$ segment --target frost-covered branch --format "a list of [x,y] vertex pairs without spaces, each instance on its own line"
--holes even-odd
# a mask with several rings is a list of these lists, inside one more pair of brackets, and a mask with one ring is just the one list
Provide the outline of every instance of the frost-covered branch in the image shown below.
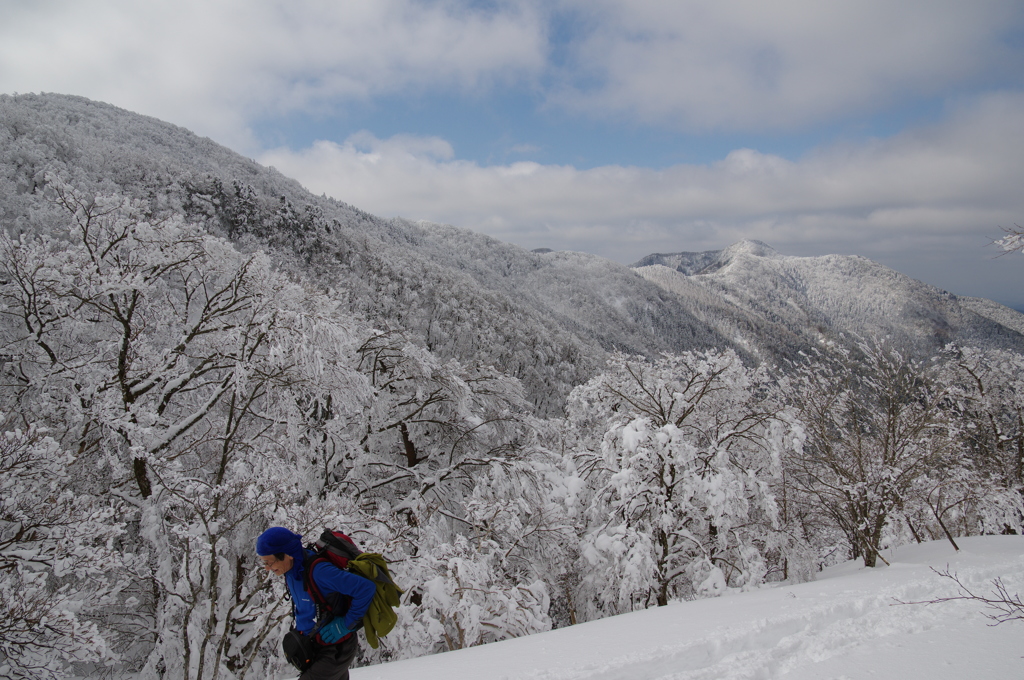
[[956,573],[951,573],[948,567],[941,571],[934,568],[930,569],[938,575],[955,582],[960,595],[936,598],[930,600],[907,602],[897,600],[898,604],[908,605],[913,604],[936,604],[945,602],[966,600],[982,604],[988,611],[982,613],[993,622],[990,626],[1016,620],[1024,621],[1024,603],[1019,594],[1009,592],[1001,578],[994,579],[991,583],[993,590],[987,595],[978,595],[965,585]]
[[1003,228],[1006,235],[1002,238],[995,241],[994,244],[1002,249],[1005,253],[1016,252],[1024,252],[1024,230],[1018,225],[1013,228]]

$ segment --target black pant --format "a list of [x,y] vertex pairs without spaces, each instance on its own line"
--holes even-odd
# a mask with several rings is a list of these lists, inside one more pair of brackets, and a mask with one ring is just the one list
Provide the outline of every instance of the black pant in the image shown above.
[[334,645],[324,647],[320,649],[312,665],[300,676],[299,680],[349,680],[349,667],[354,659],[358,650],[357,636],[353,633],[346,639]]

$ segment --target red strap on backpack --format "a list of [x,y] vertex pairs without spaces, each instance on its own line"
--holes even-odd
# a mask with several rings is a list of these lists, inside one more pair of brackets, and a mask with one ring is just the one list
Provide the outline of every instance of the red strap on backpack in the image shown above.
[[[303,581],[305,590],[312,596],[318,610],[318,619],[327,614],[333,614],[334,607],[321,592],[313,577],[313,571],[318,564],[326,562],[340,569],[346,570],[349,560],[358,556],[361,552],[350,537],[341,532],[325,530],[317,541],[308,547],[316,554],[305,566]],[[327,644],[322,641],[317,633],[316,638],[320,644]],[[350,597],[342,595],[347,601],[351,601]]]

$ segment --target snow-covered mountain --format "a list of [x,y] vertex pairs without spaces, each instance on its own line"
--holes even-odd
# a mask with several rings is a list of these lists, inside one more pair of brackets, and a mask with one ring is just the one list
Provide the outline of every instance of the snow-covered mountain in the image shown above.
[[649,255],[631,266],[645,278],[689,300],[702,300],[703,312],[698,318],[739,343],[753,343],[765,352],[783,337],[797,344],[843,335],[850,338],[891,337],[901,345],[927,354],[949,342],[1020,349],[1024,315],[989,300],[960,297],[921,282],[863,257],[834,255],[815,257],[784,256],[762,242],[746,240],[719,251]]
[[0,223],[8,230],[32,229],[52,219],[43,189],[51,172],[87,192],[120,194],[147,201],[154,213],[178,212],[247,249],[267,249],[281,266],[347,294],[351,309],[378,326],[407,332],[438,356],[490,364],[522,381],[539,414],[557,414],[570,390],[600,370],[610,350],[652,356],[665,351],[732,347],[750,360],[777,361],[822,338],[842,334],[895,336],[926,352],[948,342],[1024,349],[1023,316],[987,301],[962,300],[862,258],[831,256],[815,258],[784,257],[762,243],[743,242],[721,251],[649,256],[631,269],[596,256],[569,252],[533,252],[472,232],[448,226],[375,217],[343,202],[312,195],[291,179],[176,126],[82,98],[49,94],[0,97]]
[[291,179],[178,127],[83,98],[50,94],[0,97],[0,220],[6,229],[33,229],[47,212],[46,173],[54,173],[84,191],[119,194],[150,202],[153,212],[178,212],[218,234],[229,236],[242,247],[267,249],[282,266],[348,294],[351,308],[381,327],[410,333],[437,355],[492,365],[522,381],[540,413],[557,413],[570,389],[599,371],[609,350],[648,354],[732,344],[693,316],[687,302],[608,260],[576,253],[533,253],[479,234],[440,225],[382,219],[335,200],[311,195]]
[[[886,609],[890,595],[929,594],[920,553],[832,588],[806,582],[825,566],[859,554],[867,566],[890,547],[941,535],[1022,532],[1019,399],[1024,351],[1021,316],[982,300],[961,300],[858,257],[787,258],[753,241],[716,252],[680,254],[633,269],[581,252],[532,252],[451,226],[379,218],[324,196],[314,197],[292,180],[172,125],[72,96],[0,97],[0,238],[5,422],[0,476],[20,528],[6,546],[0,602],[23,632],[15,666],[64,672],[71,662],[106,663],[108,647],[121,666],[74,669],[90,677],[152,675],[179,667],[190,677],[211,677],[228,668],[253,677],[281,677],[277,648],[290,605],[271,590],[251,552],[256,537],[271,523],[293,526],[308,537],[328,526],[343,528],[368,549],[388,555],[407,594],[390,644],[363,657],[374,662],[469,648],[411,668],[416,677],[785,677],[836,677],[839,669],[814,665],[855,637],[870,651],[888,631],[931,623]],[[789,381],[756,362],[776,362],[816,343],[881,334],[897,337],[901,346],[869,348],[854,366],[828,356],[789,366]],[[920,369],[892,350],[928,352],[948,341],[1023,353],[964,351],[936,371]],[[1010,555],[961,563],[975,580],[1020,573],[1019,534]],[[955,638],[983,639],[959,619],[932,636],[899,641],[950,646]],[[478,645],[569,625],[535,643],[516,640],[483,657]],[[103,564],[105,580],[64,569],[67,554]],[[598,620],[658,602],[659,610]],[[612,355],[616,350],[658,358],[654,362]],[[446,663],[481,659],[469,672]],[[722,593],[736,596],[680,603]]]

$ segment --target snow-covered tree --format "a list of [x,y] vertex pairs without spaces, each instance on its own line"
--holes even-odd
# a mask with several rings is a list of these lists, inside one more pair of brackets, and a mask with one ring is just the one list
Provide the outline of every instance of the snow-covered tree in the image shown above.
[[971,348],[948,347],[945,355],[944,378],[951,386],[951,392],[957,399],[957,414],[968,421],[962,431],[971,455],[979,465],[996,475],[1002,485],[1011,488],[1020,488],[1024,483],[1024,355],[1004,350],[991,350],[983,351]]
[[147,218],[139,205],[117,197],[87,197],[52,178],[53,199],[67,210],[69,228],[63,236],[4,237],[1,243],[5,283],[1,290],[12,389],[4,393],[27,426],[42,422],[87,465],[75,485],[122,501],[135,509],[127,517],[138,549],[147,559],[135,576],[149,584],[148,614],[155,637],[142,677],[212,677],[222,670],[244,672],[253,656],[244,641],[266,612],[258,594],[266,586],[251,556],[252,539],[264,525],[266,508],[301,498],[318,470],[313,462],[361,416],[368,386],[351,361],[356,345],[354,326],[326,299],[284,279],[261,253],[246,254],[175,217],[159,220]]
[[1006,252],[1024,252],[1024,230],[1019,227],[1009,229],[1005,229],[1006,235],[1002,238],[996,241],[995,244]]
[[857,354],[838,348],[809,355],[794,365],[782,388],[803,426],[802,445],[788,459],[787,477],[793,489],[844,534],[854,557],[862,557],[866,566],[875,566],[886,530],[916,503],[921,503],[929,477],[950,466],[956,455],[949,416],[944,408],[948,394],[936,380],[935,367],[907,357],[885,342],[860,343]]
[[544,571],[543,556],[550,536],[565,532],[558,506],[550,501],[551,489],[557,481],[552,457],[540,446],[536,433],[539,423],[530,413],[519,382],[484,365],[465,366],[454,360],[443,361],[394,332],[371,335],[359,350],[360,368],[369,379],[374,395],[366,414],[366,429],[355,457],[335,471],[332,489],[368,514],[368,524],[389,525],[390,555],[408,591],[397,628],[389,637],[390,658],[400,658],[511,637],[549,628],[548,599],[541,577]]
[[654,363],[618,354],[610,360],[607,372],[572,393],[568,420],[577,471],[591,490],[582,540],[582,588],[578,598],[588,618],[666,603],[671,599],[720,594],[725,588],[757,586],[769,571],[765,556],[782,541],[772,484],[779,477],[787,427],[768,395],[766,370],[746,368],[732,351],[665,355]]
[[61,677],[70,662],[105,662],[114,660],[108,642],[91,616],[115,599],[124,583],[124,560],[112,547],[122,534],[122,525],[115,519],[116,507],[100,498],[74,491],[70,486],[74,457],[34,426],[27,430],[5,427],[0,432],[0,677],[33,679]]
[[451,537],[450,542],[437,542],[406,572],[417,583],[406,606],[400,608],[401,624],[393,641],[400,657],[416,656],[437,651],[459,649],[550,629],[548,587],[541,579],[518,579],[507,572],[508,551],[495,540],[458,534]]
[[945,535],[968,535],[979,533],[1020,532],[1024,513],[1024,374],[1024,356],[1005,350],[981,350],[951,346],[944,352],[941,378],[946,386],[949,402],[947,409],[956,424],[955,433],[963,451],[954,468],[931,480],[932,488],[929,492],[929,509]]
[[[406,620],[447,631],[424,646],[410,643],[401,654],[499,639],[550,627],[543,564],[537,564],[549,534],[565,533],[558,504],[548,500],[559,474],[536,437],[537,425],[519,382],[488,366],[441,359],[397,333],[372,331],[343,313],[336,299],[288,281],[261,252],[245,253],[178,217],[156,217],[142,204],[114,196],[88,196],[50,176],[48,190],[65,215],[63,232],[2,237],[4,334],[9,382],[1,397],[27,428],[38,422],[82,462],[71,486],[121,504],[126,530],[120,549],[140,557],[124,570],[133,579],[120,603],[110,603],[108,625],[144,677],[241,677],[265,670],[288,608],[251,558],[252,540],[268,522],[284,517],[309,536],[330,525],[352,531],[392,558],[411,593],[419,593]],[[429,599],[425,583],[446,584],[454,610]],[[451,571],[455,554],[465,556],[457,572]],[[479,606],[492,613],[477,621]]]

